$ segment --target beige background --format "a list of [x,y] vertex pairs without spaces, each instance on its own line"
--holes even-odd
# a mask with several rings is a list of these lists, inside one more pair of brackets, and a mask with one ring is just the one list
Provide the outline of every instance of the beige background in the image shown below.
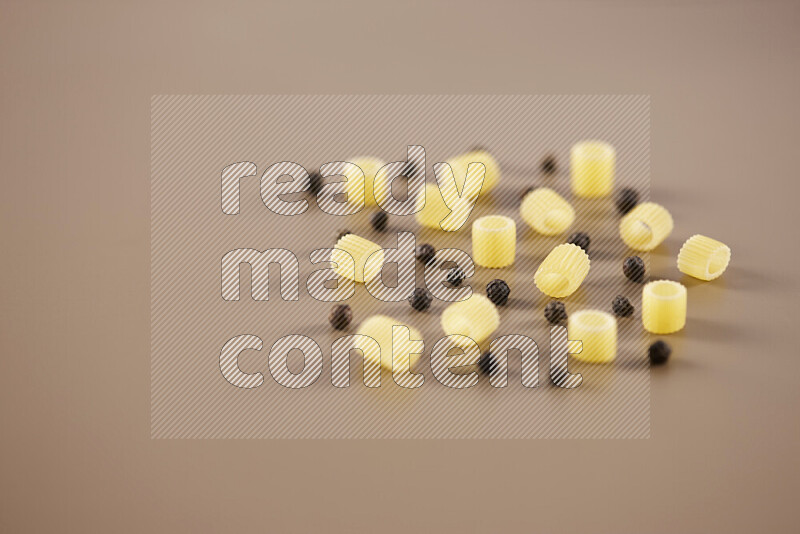
[[[2,2],[0,9],[2,76],[0,159],[3,163],[0,418],[0,531],[410,531],[710,532],[793,531],[798,469],[798,361],[794,342],[797,250],[796,174],[799,8],[795,2],[576,2],[461,4],[446,2],[380,5],[352,2],[338,4],[162,2],[147,4]],[[675,218],[699,220],[708,234],[729,236],[735,263],[720,284],[694,288],[723,303],[697,334],[677,342],[674,362],[652,374],[652,439],[623,441],[150,441],[149,436],[148,244],[149,96],[159,93],[320,93],[631,93],[652,95],[652,195],[671,205]],[[485,77],[466,78],[461,74],[477,60],[485,65]]]

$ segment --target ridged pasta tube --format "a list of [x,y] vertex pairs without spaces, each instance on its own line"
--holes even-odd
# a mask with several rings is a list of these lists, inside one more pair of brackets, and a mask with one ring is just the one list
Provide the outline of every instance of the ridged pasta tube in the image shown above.
[[729,247],[723,243],[705,236],[697,234],[689,238],[680,249],[677,260],[678,269],[683,273],[702,280],[708,281],[716,279],[724,273],[730,261],[731,251]]
[[581,197],[603,197],[609,195],[613,189],[615,169],[615,149],[609,144],[598,141],[583,141],[572,146],[570,160],[572,189],[574,194]]
[[446,335],[458,334],[471,339],[477,343],[480,343],[488,338],[499,326],[499,314],[494,304],[488,298],[474,293],[469,299],[459,302],[453,303],[443,311],[441,319],[442,328]]
[[465,183],[466,174],[470,163],[483,163],[485,169],[485,173],[483,183],[479,190],[464,191],[464,196],[468,198],[473,198],[479,194],[483,195],[491,191],[496,185],[500,178],[500,168],[498,163],[494,157],[485,150],[475,150],[458,155],[447,160],[452,169],[457,186],[459,191],[463,191]]
[[570,342],[581,341],[582,351],[572,354],[573,358],[592,363],[606,363],[615,360],[617,349],[617,326],[615,317],[608,313],[596,310],[583,310],[570,314],[568,321],[568,334]]
[[363,182],[359,180],[351,181],[347,181],[346,190],[348,197],[348,202],[358,204],[363,199],[365,206],[372,206],[376,205],[375,191],[381,190],[381,188],[375,186],[375,181],[378,176],[378,172],[385,164],[381,159],[370,157],[353,158],[350,162],[360,167],[364,173],[365,177]]
[[570,295],[578,289],[588,274],[590,267],[590,261],[588,256],[579,246],[572,244],[562,244],[553,249],[538,268],[534,276],[534,283],[541,292],[553,298],[562,298]]
[[620,236],[627,246],[638,251],[650,251],[663,242],[673,230],[674,223],[671,214],[662,206],[651,202],[647,202],[636,206],[620,220]]
[[472,224],[472,237],[473,259],[479,266],[491,268],[502,268],[513,264],[515,258],[516,242],[516,226],[514,220],[508,217],[496,215],[480,217]]
[[565,199],[552,189],[546,188],[538,188],[525,195],[520,207],[520,213],[524,221],[537,232],[546,235],[555,235],[565,232],[571,225],[575,218],[575,212],[572,206]]
[[[393,326],[403,326],[409,328],[410,340],[421,340],[422,336],[418,330],[396,319],[382,315],[376,315],[363,320],[356,333],[373,339],[378,343],[380,350],[376,349],[372,344],[360,343],[357,337],[353,346],[363,351],[365,359],[378,364],[389,370],[393,370],[393,348],[392,344]],[[407,363],[408,368],[412,368],[421,355],[417,353],[410,353],[404,346],[399,346],[397,352],[397,362],[399,368],[404,368]]]
[[[380,274],[384,261],[384,253],[382,247],[368,240],[351,233],[345,235],[338,240],[331,255],[331,261],[337,264],[334,270],[339,275],[359,283],[371,280]],[[351,256],[352,260],[346,257],[347,253]],[[356,264],[353,270],[353,260]]]
[[678,331],[685,327],[687,307],[687,292],[686,287],[676,281],[659,280],[648,283],[643,287],[642,300],[642,315],[643,325],[646,330],[655,334],[670,334]]

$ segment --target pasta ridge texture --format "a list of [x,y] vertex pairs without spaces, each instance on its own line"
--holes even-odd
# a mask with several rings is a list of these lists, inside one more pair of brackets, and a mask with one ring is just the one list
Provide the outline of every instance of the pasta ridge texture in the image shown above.
[[706,281],[714,280],[723,274],[727,268],[731,257],[731,249],[723,243],[714,239],[699,234],[695,234],[682,245],[677,258],[677,267],[683,273],[698,279]]
[[541,292],[551,297],[558,298],[569,296],[578,289],[588,274],[590,267],[590,261],[588,256],[582,248],[573,244],[563,244],[554,248],[544,260],[537,270],[534,276],[534,283]]

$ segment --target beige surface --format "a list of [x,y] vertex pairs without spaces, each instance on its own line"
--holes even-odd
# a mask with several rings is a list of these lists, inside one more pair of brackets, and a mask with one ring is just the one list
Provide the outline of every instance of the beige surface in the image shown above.
[[[496,3],[457,10],[452,2],[411,6],[360,4],[309,6],[255,3],[157,3],[132,7],[74,3],[2,2],[0,21],[2,80],[0,159],[4,164],[1,220],[3,231],[0,402],[0,531],[395,531],[712,532],[793,531],[798,469],[797,378],[800,368],[794,344],[797,254],[795,228],[798,67],[798,4],[786,2],[645,4],[632,2]],[[439,93],[643,93],[652,95],[652,197],[670,205],[676,219],[702,221],[703,233],[724,238],[734,251],[730,270],[718,282],[689,288],[707,302],[719,302],[714,315],[696,319],[675,346],[675,361],[652,374],[652,439],[624,441],[150,441],[149,436],[148,246],[149,102],[153,93],[312,93],[316,92]],[[462,75],[476,60],[484,66],[483,78]],[[676,254],[681,243],[673,240],[666,246]],[[666,256],[660,269],[675,268]]]

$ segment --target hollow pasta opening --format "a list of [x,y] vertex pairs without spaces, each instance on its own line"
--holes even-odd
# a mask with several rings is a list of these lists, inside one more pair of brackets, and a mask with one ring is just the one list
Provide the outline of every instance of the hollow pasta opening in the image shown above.
[[486,216],[477,220],[476,224],[480,229],[488,231],[499,231],[509,229],[513,224],[513,220],[503,216]]
[[730,260],[730,250],[726,247],[717,250],[710,256],[707,268],[708,275],[711,277],[717,277],[725,270]]
[[663,280],[649,283],[645,288],[654,296],[663,299],[677,298],[678,297],[685,292],[685,290],[682,285],[672,281]]
[[583,331],[601,332],[609,329],[614,326],[614,319],[607,313],[595,311],[583,311],[573,314],[573,321],[576,327]]

